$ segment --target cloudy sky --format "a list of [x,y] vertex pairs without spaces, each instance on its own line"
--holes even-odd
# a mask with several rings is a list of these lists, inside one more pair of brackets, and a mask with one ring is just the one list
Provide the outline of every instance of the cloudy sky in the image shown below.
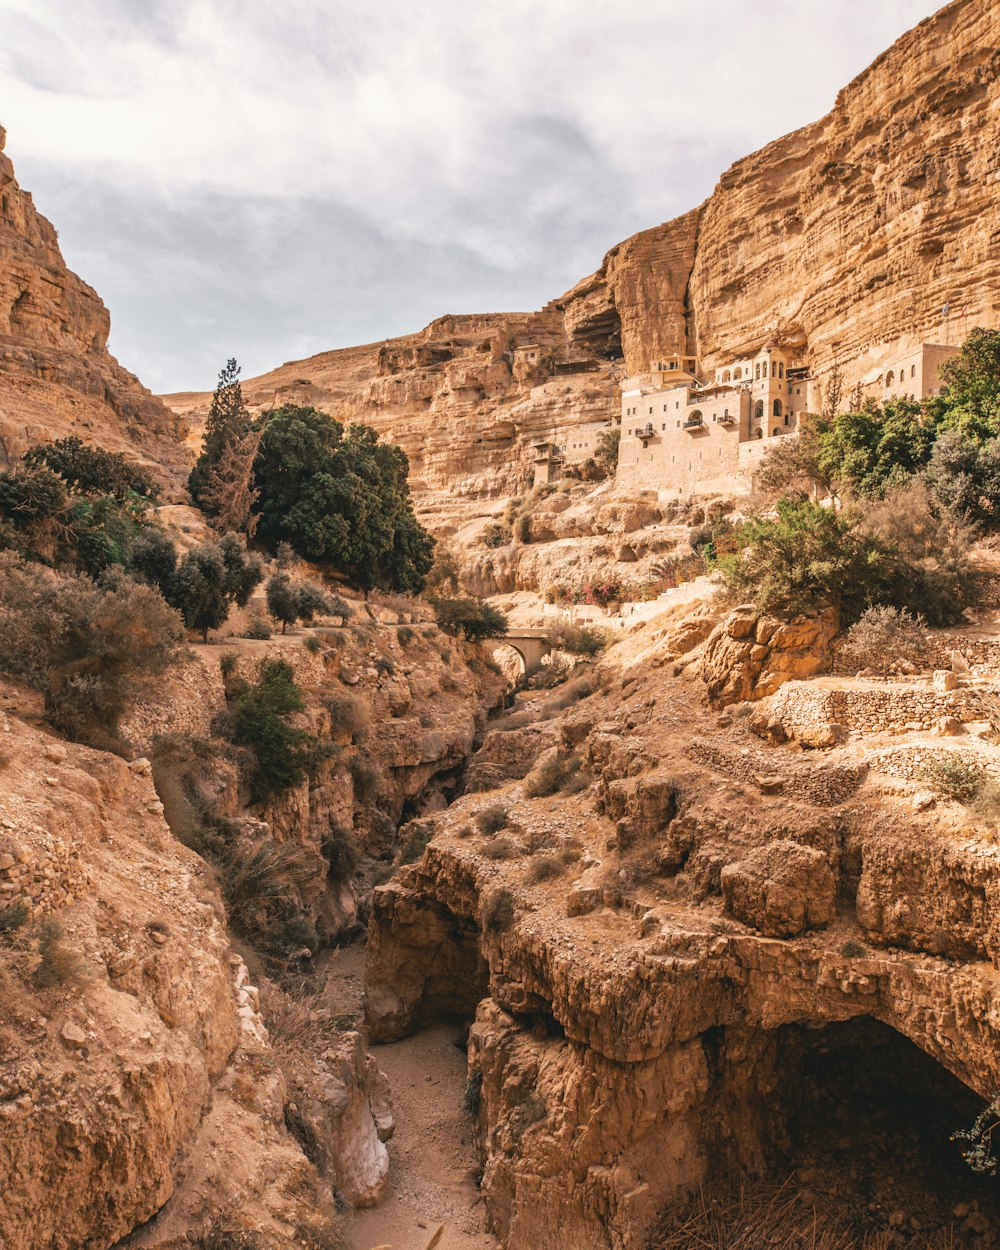
[[591,271],[616,241],[698,204],[732,160],[829,110],[836,92],[900,34],[939,6],[930,0],[357,0],[0,0],[0,116],[20,181],[57,228],[67,262],[99,291],[112,312],[112,351],[154,390],[210,389],[223,359],[236,354],[247,376],[318,351],[409,332],[445,312],[536,308]]

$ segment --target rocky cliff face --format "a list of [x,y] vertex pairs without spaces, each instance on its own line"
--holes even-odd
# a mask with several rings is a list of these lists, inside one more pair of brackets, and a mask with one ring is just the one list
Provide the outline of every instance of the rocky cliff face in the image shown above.
[[[901,39],[843,91],[828,116],[734,164],[703,206],[613,247],[598,270],[536,315],[441,318],[418,335],[295,361],[250,382],[245,389],[255,404],[314,403],[342,418],[368,421],[406,448],[420,505],[434,520],[435,493],[475,497],[518,493],[530,472],[531,444],[617,412],[619,372],[643,370],[662,353],[694,350],[710,368],[775,337],[821,374],[839,362],[849,386],[878,364],[892,364],[900,352],[924,341],[955,343],[976,324],[995,325],[1000,317],[1000,221],[994,192],[1000,143],[1000,12],[987,0],[957,0]],[[208,395],[167,396],[167,400],[197,427],[207,410]],[[553,362],[531,371],[516,367],[513,347],[536,342]],[[553,364],[592,360],[593,372],[560,377]]]
[[138,458],[169,478],[178,477],[186,463],[183,423],[108,354],[109,313],[94,290],[66,268],[53,226],[36,211],[30,194],[17,185],[11,160],[4,152],[5,132],[0,127],[0,463],[9,463],[33,443],[71,435]]
[[[604,661],[591,694],[555,721],[491,734],[472,773],[478,788],[435,819],[436,835],[420,863],[375,892],[368,955],[368,1019],[375,1038],[394,1039],[445,1013],[475,1018],[469,1044],[470,1075],[479,1087],[484,1198],[504,1250],[559,1250],[567,1244],[641,1250],[664,1205],[733,1168],[782,1177],[793,1168],[818,1173],[808,1201],[843,1206],[864,1175],[874,1224],[902,1205],[921,1227],[934,1228],[978,1204],[987,1230],[997,1217],[995,1194],[946,1154],[949,1133],[998,1082],[997,928],[992,913],[998,852],[987,823],[974,827],[946,808],[919,813],[908,788],[858,766],[858,753],[839,747],[805,759],[800,749],[762,748],[748,730],[753,717],[708,717],[683,651],[693,653],[712,624],[699,607],[685,642],[676,624],[641,628]],[[558,788],[558,761],[575,761],[574,784]],[[899,1175],[926,1189],[923,1196],[900,1198]],[[499,808],[506,814],[498,834],[479,814]]]

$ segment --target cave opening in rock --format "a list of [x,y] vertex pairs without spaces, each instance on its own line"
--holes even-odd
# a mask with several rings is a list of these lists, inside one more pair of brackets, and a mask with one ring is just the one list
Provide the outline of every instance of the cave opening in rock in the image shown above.
[[959,1240],[972,1236],[972,1244],[995,1244],[978,1240],[1000,1230],[1000,1180],[972,1173],[962,1156],[962,1147],[950,1139],[956,1129],[970,1127],[985,1101],[906,1037],[875,1019],[860,1018],[816,1028],[787,1025],[770,1035],[757,1069],[764,1149],[761,1156],[772,1177],[792,1175],[803,1199],[861,1232],[895,1229],[910,1236],[942,1233],[955,1223]]

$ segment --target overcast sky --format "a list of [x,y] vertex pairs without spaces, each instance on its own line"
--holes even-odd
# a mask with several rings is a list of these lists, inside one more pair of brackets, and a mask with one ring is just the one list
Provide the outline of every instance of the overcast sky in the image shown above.
[[314,352],[410,332],[442,313],[537,308],[597,267],[609,246],[700,203],[732,160],[828,111],[838,90],[904,31],[939,7],[928,0],[411,0],[0,0],[0,115],[20,183],[57,227],[67,263],[96,288],[112,311],[112,351],[153,390],[210,389],[225,358],[236,354],[248,376]]

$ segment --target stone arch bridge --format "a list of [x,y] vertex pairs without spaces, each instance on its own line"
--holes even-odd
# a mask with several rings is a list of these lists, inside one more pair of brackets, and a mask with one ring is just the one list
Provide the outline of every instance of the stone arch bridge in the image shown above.
[[540,664],[543,656],[549,654],[552,649],[548,640],[549,630],[541,628],[522,628],[514,627],[503,637],[491,641],[490,647],[507,646],[516,652],[522,661],[525,673],[534,671]]

